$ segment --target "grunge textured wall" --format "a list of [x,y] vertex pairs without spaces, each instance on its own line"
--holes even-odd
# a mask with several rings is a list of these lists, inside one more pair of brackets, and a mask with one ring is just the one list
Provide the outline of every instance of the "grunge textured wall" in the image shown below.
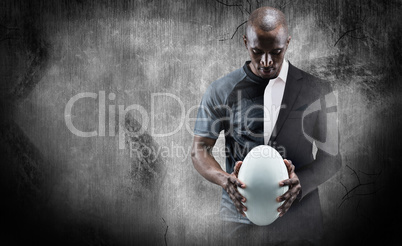
[[[189,155],[194,121],[181,121],[195,116],[201,97],[210,83],[241,66],[249,58],[242,42],[243,24],[252,10],[267,5],[279,8],[286,14],[292,38],[287,55],[292,64],[332,83],[338,95],[338,109],[343,167],[333,178],[319,187],[324,219],[324,238],[327,245],[346,243],[362,245],[373,242],[392,243],[398,239],[400,214],[399,179],[401,169],[397,154],[401,149],[401,88],[402,24],[400,18],[402,1],[350,1],[255,1],[93,1],[78,0],[74,1],[1,1],[0,6],[0,73],[1,127],[0,131],[2,220],[2,241],[13,243],[30,242],[84,244],[133,244],[138,242],[161,245],[196,244],[222,244],[218,209],[221,189],[205,180],[194,169]],[[67,120],[79,131],[95,133],[93,137],[78,136],[68,127]],[[79,94],[87,96],[76,101],[70,112],[64,112],[71,98]],[[222,138],[216,146],[217,159],[223,165]],[[123,111],[131,105],[135,105],[128,115]]]

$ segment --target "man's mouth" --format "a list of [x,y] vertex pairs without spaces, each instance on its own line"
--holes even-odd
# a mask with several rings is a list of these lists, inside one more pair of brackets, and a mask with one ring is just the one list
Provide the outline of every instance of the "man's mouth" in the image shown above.
[[259,69],[262,74],[267,75],[271,73],[274,69],[275,68],[261,68]]

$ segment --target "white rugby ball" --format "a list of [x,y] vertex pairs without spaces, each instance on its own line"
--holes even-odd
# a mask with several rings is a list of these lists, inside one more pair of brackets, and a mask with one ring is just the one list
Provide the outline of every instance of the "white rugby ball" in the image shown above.
[[239,187],[238,190],[247,199],[244,204],[247,208],[246,215],[249,220],[255,224],[261,226],[268,225],[275,221],[279,216],[277,209],[281,206],[283,202],[277,202],[276,198],[282,195],[288,190],[288,186],[279,187],[279,182],[289,178],[287,169],[283,159],[279,153],[273,148],[267,145],[261,145],[252,149],[246,156],[239,171],[238,178],[241,181],[245,183],[246,187],[243,189]]

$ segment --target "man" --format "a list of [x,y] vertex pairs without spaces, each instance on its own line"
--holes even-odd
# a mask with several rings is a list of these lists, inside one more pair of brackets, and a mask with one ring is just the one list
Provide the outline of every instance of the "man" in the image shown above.
[[[284,14],[275,8],[263,7],[254,11],[250,16],[243,39],[251,59],[241,68],[212,83],[204,94],[195,124],[192,159],[195,168],[205,178],[223,188],[220,214],[229,235],[243,235],[256,232],[267,242],[274,242],[290,240],[307,240],[315,242],[320,239],[322,230],[322,218],[317,186],[329,179],[340,167],[340,156],[337,151],[338,137],[335,120],[329,120],[326,114],[336,112],[335,101],[331,88],[328,83],[298,69],[289,63],[284,57],[291,39]],[[238,192],[237,187],[247,188],[247,184],[236,178],[243,159],[252,148],[262,144],[268,144],[278,149],[284,159],[290,178],[282,181],[277,185],[290,187],[288,191],[277,199],[280,218],[267,227],[256,227],[243,215],[247,208],[242,204],[247,200]],[[211,151],[222,129],[225,134],[226,156],[226,173],[212,156]],[[314,140],[318,148],[314,158],[313,147]]]

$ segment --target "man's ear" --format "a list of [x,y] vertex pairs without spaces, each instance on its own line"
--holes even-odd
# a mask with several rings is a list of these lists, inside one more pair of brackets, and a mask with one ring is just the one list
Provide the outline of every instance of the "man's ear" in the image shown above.
[[246,35],[243,35],[243,39],[246,49],[248,49],[248,46],[247,39]]
[[291,40],[291,37],[290,34],[287,40],[287,44],[288,46]]

